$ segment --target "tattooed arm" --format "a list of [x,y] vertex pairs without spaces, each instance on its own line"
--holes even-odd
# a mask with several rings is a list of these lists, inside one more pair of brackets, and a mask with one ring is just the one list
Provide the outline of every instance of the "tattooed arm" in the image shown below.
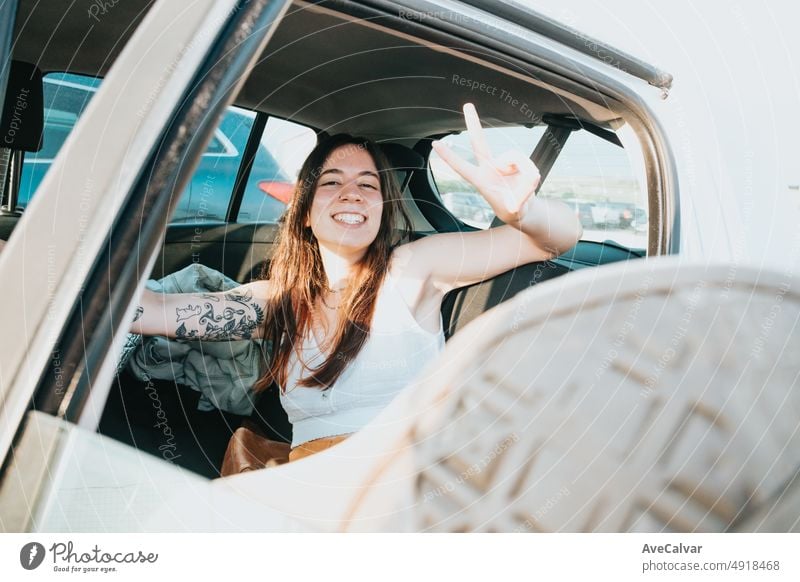
[[263,328],[264,312],[269,285],[269,281],[263,280],[240,286],[225,292],[215,293],[161,294],[145,290],[130,332],[145,335],[157,335],[179,339],[214,341],[249,339],[260,337]]

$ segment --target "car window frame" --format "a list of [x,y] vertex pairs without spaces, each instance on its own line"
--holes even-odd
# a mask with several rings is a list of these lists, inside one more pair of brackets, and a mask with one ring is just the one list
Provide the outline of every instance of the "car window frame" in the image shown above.
[[[89,93],[96,93],[104,81],[104,77],[94,76],[59,70],[53,70],[43,73],[42,82],[54,85],[58,85],[81,91],[85,91]],[[215,140],[220,144],[222,151],[204,151],[201,158],[236,158],[241,152],[225,133],[219,125],[215,130],[209,145]],[[96,86],[84,85],[70,80],[47,78],[51,75],[64,75],[66,74],[100,81]],[[55,157],[42,158],[37,156],[33,157],[26,154],[22,161],[23,166],[27,164],[35,165],[42,164],[53,164]],[[70,125],[63,124],[68,131],[64,141],[69,137],[84,111],[80,111]],[[17,210],[23,211],[35,196],[36,190],[26,199],[24,204],[17,204]],[[232,106],[244,111],[252,111],[234,104],[226,110],[226,114],[230,111]],[[48,117],[44,118],[43,133],[47,131]],[[63,141],[58,148],[59,152],[63,145]],[[183,222],[177,222],[173,224],[186,224]],[[58,156],[58,151],[54,154]]]
[[[234,107],[240,111],[253,113],[255,117],[244,147],[241,151],[224,132],[220,126],[216,127],[212,140],[217,140],[224,150],[220,152],[203,151],[202,158],[234,158],[242,155],[234,182],[228,198],[227,209],[223,220],[204,219],[201,225],[206,226],[226,224],[238,224],[239,213],[254,161],[262,142],[268,121],[272,118],[293,123],[313,131],[317,138],[317,144],[322,134],[318,128],[266,112],[243,107],[233,102],[226,110],[226,115]],[[67,87],[89,93],[97,93],[106,78],[68,71],[51,70],[43,73],[42,83]],[[51,75],[71,75],[97,81],[97,85],[82,84],[66,79],[52,78]],[[56,157],[42,158],[23,157],[23,164],[52,164]],[[171,221],[170,226],[198,225],[196,221]],[[69,126],[66,141],[83,114],[83,109],[75,118],[74,122]],[[18,210],[23,211],[35,196],[36,190],[25,201],[24,205],[18,205]],[[245,224],[268,225],[277,223],[268,221],[253,221]],[[45,130],[47,126],[47,120],[45,120]]]
[[[114,361],[121,350],[124,334],[115,334],[110,326],[120,324],[114,313],[127,323],[133,320],[136,294],[140,292],[166,233],[161,206],[174,206],[167,175],[154,185],[156,162],[162,163],[184,182],[192,178],[183,158],[199,160],[228,104],[233,100],[241,75],[250,70],[289,5],[289,0],[276,0],[248,5],[227,13],[224,5],[208,1],[209,7],[196,13],[181,34],[161,36],[163,47],[175,54],[174,82],[158,86],[145,103],[145,121],[128,118],[119,131],[140,146],[131,152],[129,140],[119,139],[102,154],[113,159],[96,165],[95,178],[86,203],[71,205],[69,217],[88,215],[89,219],[59,221],[64,227],[37,242],[13,237],[0,262],[3,269],[20,269],[23,261],[57,236],[85,230],[84,235],[60,245],[62,255],[77,246],[80,252],[53,268],[52,285],[59,302],[56,310],[44,293],[32,306],[31,318],[44,324],[25,343],[17,342],[16,350],[0,350],[0,357],[7,366],[7,380],[0,399],[9,422],[0,434],[0,457],[7,458],[15,433],[24,430],[25,411],[34,408],[85,427],[95,427],[113,381]],[[69,141],[56,158],[56,171],[44,179],[49,189],[28,211],[19,224],[23,231],[49,224],[60,197],[55,189],[65,175],[76,202],[86,177],[67,168],[76,159],[94,159],[96,144],[126,88],[128,71],[145,66],[135,49],[153,44],[145,34],[135,35],[107,77],[103,98],[93,99],[91,116],[79,122]],[[158,2],[144,19],[150,33],[179,8]],[[254,18],[265,34],[254,35],[243,41],[231,37],[227,30],[242,26],[242,19]],[[19,297],[6,278],[4,288],[15,305]],[[185,156],[170,155],[171,148],[183,144]],[[145,102],[144,84],[134,91],[140,103]],[[129,236],[136,237],[139,253],[130,251]],[[36,362],[29,361],[28,349],[36,351]],[[61,350],[57,365],[53,358],[53,349]],[[51,285],[51,271],[42,274]],[[188,43],[190,38],[203,38],[202,42]],[[117,196],[102,195],[113,188]],[[121,216],[134,217],[123,222]]]
[[[627,153],[627,149],[618,135],[613,131],[600,127],[593,123],[578,119],[571,118],[554,120],[552,116],[545,115],[543,119],[546,123],[545,131],[530,154],[531,159],[541,152],[556,154],[547,158],[541,180],[536,190],[537,195],[550,175],[550,171],[564,152],[564,147],[571,135],[577,131],[583,131],[623,150]],[[495,216],[490,226],[483,228],[476,227],[465,222],[449,210],[445,205],[430,164],[430,154],[433,150],[429,146],[425,158],[425,173],[439,210],[447,214],[451,220],[458,224],[458,230],[466,232],[484,230],[504,224]],[[548,136],[548,132],[566,128],[571,130],[559,144],[560,147],[549,148],[548,143],[552,138]],[[418,142],[417,146],[462,133],[458,131],[452,131],[447,133],[430,136]],[[652,246],[652,229],[648,228],[648,237],[644,248],[649,252]],[[650,204],[650,191],[645,191],[648,209]],[[634,251],[643,247],[632,247]]]
[[267,112],[253,110],[256,114],[253,127],[249,138],[244,150],[239,173],[236,178],[226,218],[226,222],[230,224],[259,225],[274,225],[278,222],[256,221],[239,223],[239,215],[254,162],[259,149],[262,145],[262,141],[270,119],[275,119],[291,123],[313,131],[316,136],[316,145],[325,136],[324,132],[312,126]]

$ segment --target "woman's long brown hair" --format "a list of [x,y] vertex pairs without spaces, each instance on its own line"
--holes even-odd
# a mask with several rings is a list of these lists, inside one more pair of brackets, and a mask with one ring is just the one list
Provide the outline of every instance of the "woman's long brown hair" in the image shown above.
[[256,393],[265,390],[274,382],[284,391],[291,352],[298,349],[311,326],[315,299],[328,288],[318,243],[311,229],[305,225],[324,163],[336,149],[345,146],[360,148],[370,154],[378,171],[383,202],[382,216],[378,234],[360,262],[357,273],[342,295],[343,312],[332,339],[333,351],[319,367],[309,370],[312,374],[299,382],[300,386],[327,388],[333,385],[349,363],[355,358],[367,340],[377,295],[387,272],[392,251],[411,230],[410,221],[401,204],[401,194],[387,159],[379,148],[371,140],[339,133],[320,142],[310,154],[302,166],[292,200],[281,219],[276,245],[266,276],[270,281],[270,297],[266,305],[263,337],[272,351],[268,368],[254,386]]

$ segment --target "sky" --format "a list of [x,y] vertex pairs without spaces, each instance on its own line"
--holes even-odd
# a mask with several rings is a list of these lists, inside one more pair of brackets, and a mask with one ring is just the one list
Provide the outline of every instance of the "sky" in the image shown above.
[[715,125],[714,131],[721,133],[720,126],[730,124],[737,126],[753,145],[761,145],[780,158],[782,178],[786,183],[800,184],[800,108],[800,36],[796,31],[800,16],[800,2],[793,0],[768,1],[686,0],[655,1],[605,0],[519,0],[525,5],[671,73],[675,78],[670,98],[690,95],[698,105],[694,120]]

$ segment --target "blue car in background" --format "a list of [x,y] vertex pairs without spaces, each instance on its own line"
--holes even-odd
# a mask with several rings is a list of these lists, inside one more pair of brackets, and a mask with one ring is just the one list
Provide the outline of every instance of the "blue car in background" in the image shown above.
[[[204,154],[190,182],[181,194],[171,223],[197,223],[225,221],[230,197],[255,115],[247,110],[231,107],[227,111]],[[24,159],[17,207],[24,209],[30,201],[61,147],[102,82],[99,78],[64,73],[50,73],[44,77],[44,128],[42,146],[39,152],[27,153]],[[285,209],[295,185],[262,143],[256,155],[237,218],[241,222],[276,222]]]

